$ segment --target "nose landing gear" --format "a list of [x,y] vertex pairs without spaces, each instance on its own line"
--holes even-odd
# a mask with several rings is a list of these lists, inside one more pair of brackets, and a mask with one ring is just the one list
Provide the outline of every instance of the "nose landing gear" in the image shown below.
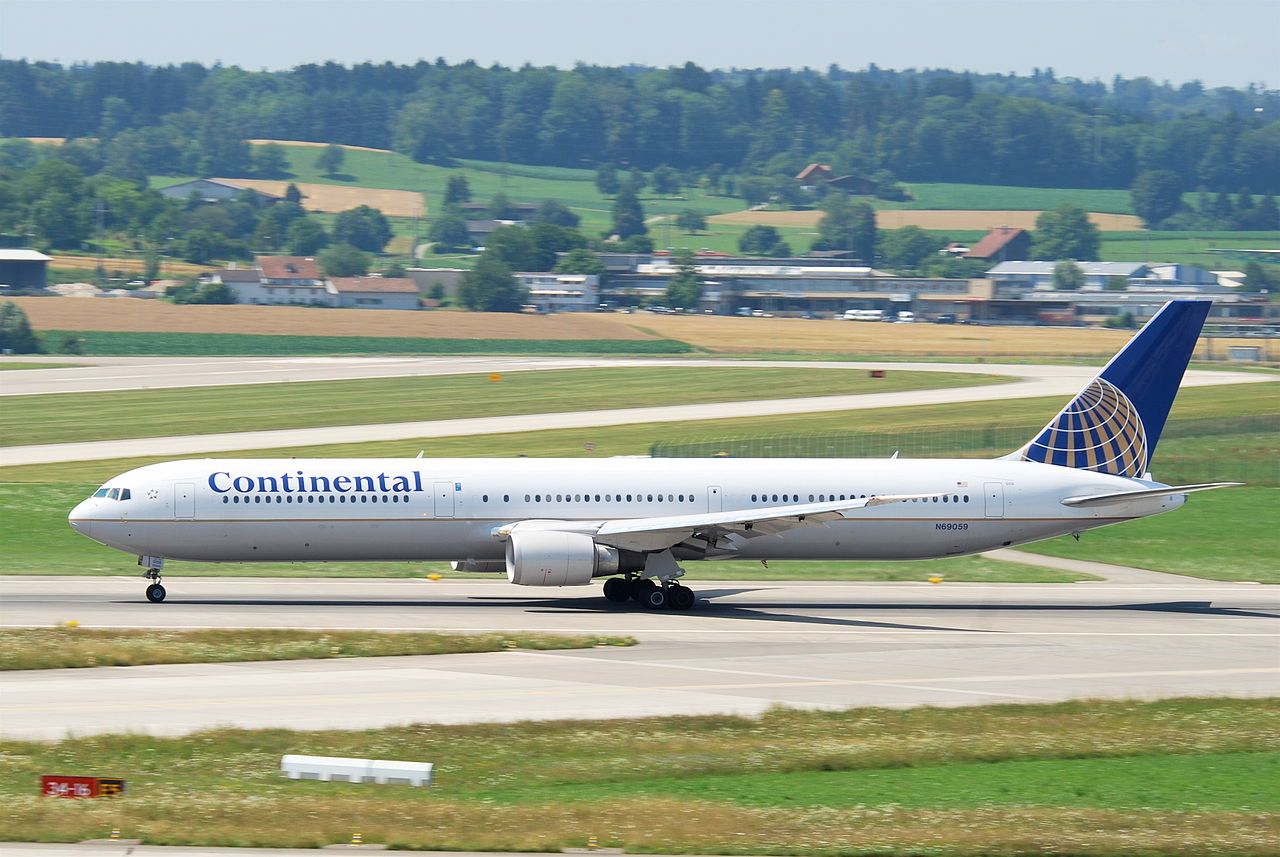
[[147,586],[145,593],[147,600],[152,603],[159,603],[165,600],[166,590],[160,582],[162,569],[164,564],[164,557],[140,556],[137,563],[144,567],[143,578],[151,580],[151,584]]

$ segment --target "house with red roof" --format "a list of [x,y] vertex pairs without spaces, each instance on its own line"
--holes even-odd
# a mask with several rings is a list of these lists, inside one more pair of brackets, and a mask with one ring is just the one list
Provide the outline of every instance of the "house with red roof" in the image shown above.
[[1022,228],[1004,227],[996,227],[980,240],[965,254],[963,258],[986,260],[995,264],[1008,261],[1023,261],[1029,257],[1032,234]]

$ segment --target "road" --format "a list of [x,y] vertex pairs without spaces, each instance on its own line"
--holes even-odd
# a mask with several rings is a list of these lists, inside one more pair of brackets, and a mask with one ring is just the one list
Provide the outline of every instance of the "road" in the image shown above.
[[73,619],[88,627],[283,627],[321,629],[552,631],[633,635],[640,646],[556,652],[520,651],[466,655],[39,671],[6,674],[0,709],[0,735],[34,738],[128,730],[174,735],[216,726],[320,728],[365,728],[418,721],[445,723],[712,713],[756,714],[777,703],[800,708],[897,707],[1194,695],[1258,696],[1280,694],[1280,587],[1210,582],[1092,583],[1053,585],[968,584],[720,583],[695,586],[705,599],[692,613],[650,613],[605,602],[596,588],[538,591],[494,581],[344,580],[170,578],[170,600],[159,606],[145,603],[138,578],[29,578],[0,579],[0,625],[46,626]]
[[[316,380],[314,373],[352,378],[383,371],[400,375],[449,374],[480,371],[524,371],[601,366],[684,366],[755,367],[775,365],[852,370],[885,369],[975,373],[1016,377],[1015,382],[957,388],[648,407],[375,424],[144,438],[9,447],[0,452],[0,463],[6,466],[44,464],[150,456],[180,456],[248,450],[394,440],[407,440],[611,426],[794,414],[1073,395],[1097,372],[1091,367],[983,364],[789,363],[719,360],[613,360],[589,359],[413,358],[402,360],[309,358],[294,360],[226,362],[184,364],[189,380],[226,378],[228,372],[246,371],[265,384],[294,380]],[[92,384],[114,384],[127,378],[95,375],[96,380],[34,382],[26,376],[83,371],[74,369],[10,370],[0,382],[4,390],[29,389],[42,383],[45,393]],[[1269,376],[1249,373],[1190,371],[1182,382],[1185,387],[1272,380]],[[149,361],[135,365],[134,371],[179,382],[164,365]],[[232,368],[237,365],[266,363],[281,364],[270,370]]]

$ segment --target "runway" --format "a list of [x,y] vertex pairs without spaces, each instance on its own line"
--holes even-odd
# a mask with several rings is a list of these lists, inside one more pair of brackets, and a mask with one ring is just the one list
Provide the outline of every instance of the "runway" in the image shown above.
[[2,625],[46,626],[73,619],[88,627],[265,627],[501,631],[530,630],[633,635],[640,645],[569,651],[42,671],[6,674],[0,712],[0,735],[35,739],[126,730],[175,735],[221,725],[308,728],[364,728],[419,721],[447,723],[719,713],[755,714],[777,704],[801,708],[894,707],[1199,695],[1262,696],[1280,694],[1280,587],[1210,582],[1039,585],[979,584],[710,583],[694,585],[704,599],[692,613],[654,613],[607,603],[595,588],[533,591],[494,581],[170,578],[170,601],[148,605],[137,578],[26,578],[0,580]]
[[[399,360],[309,358],[272,361],[241,361],[248,364],[278,363],[268,383],[314,379],[313,372],[336,373],[349,378],[370,376],[357,373],[384,372],[414,375],[485,371],[530,371],[553,368],[586,368],[594,366],[678,366],[755,367],[775,365],[854,370],[882,369],[975,373],[1016,377],[1013,382],[968,387],[837,396],[825,396],[454,419],[145,438],[7,447],[2,452],[2,464],[11,466],[151,456],[175,456],[346,443],[420,439],[763,416],[1073,395],[1097,372],[1091,367],[985,364],[875,363],[780,363],[722,360],[585,360],[473,358],[414,358]],[[1183,387],[1268,381],[1271,377],[1252,373],[1189,371]],[[74,369],[10,370],[0,384],[7,391],[30,388],[42,382],[24,376],[83,371]],[[207,365],[195,362],[185,364],[189,379],[223,378],[239,364],[217,361]],[[176,381],[165,364],[141,357],[134,368],[143,375],[155,374]],[[45,393],[75,384],[55,380],[43,383]],[[97,383],[115,383],[99,374]]]

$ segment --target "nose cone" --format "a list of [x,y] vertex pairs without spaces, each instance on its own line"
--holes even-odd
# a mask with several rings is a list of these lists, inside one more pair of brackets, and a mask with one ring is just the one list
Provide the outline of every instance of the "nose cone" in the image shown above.
[[69,514],[68,519],[70,526],[78,533],[87,537],[92,538],[92,524],[89,519],[90,512],[89,508],[90,502],[86,500],[77,505]]

